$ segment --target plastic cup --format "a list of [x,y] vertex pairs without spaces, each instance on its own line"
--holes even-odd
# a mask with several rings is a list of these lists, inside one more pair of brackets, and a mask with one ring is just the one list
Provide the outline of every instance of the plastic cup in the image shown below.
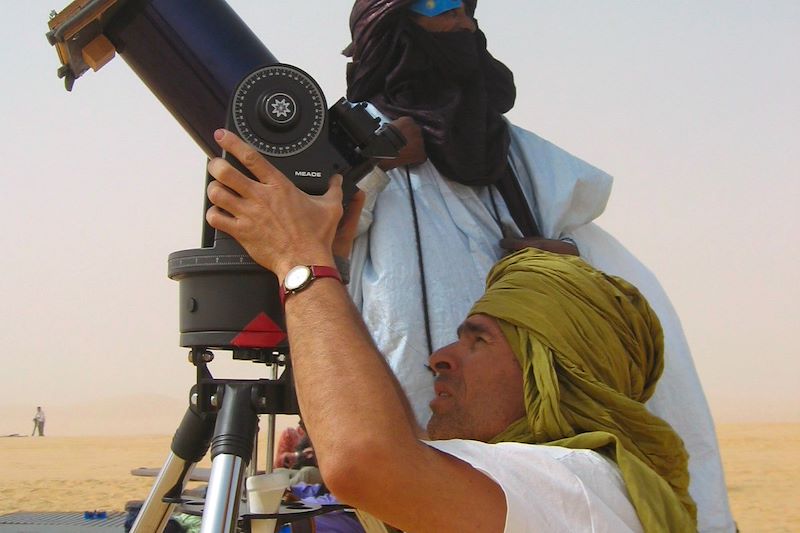
[[[273,514],[278,512],[283,494],[288,486],[290,478],[288,471],[277,471],[271,473],[248,477],[246,483],[249,513],[254,514]],[[270,519],[253,519],[251,523],[251,533],[274,533],[276,525],[276,520]]]

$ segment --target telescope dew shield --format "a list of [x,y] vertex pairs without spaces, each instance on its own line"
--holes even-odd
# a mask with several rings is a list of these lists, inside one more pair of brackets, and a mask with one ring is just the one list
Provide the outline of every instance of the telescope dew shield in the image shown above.
[[213,132],[225,121],[230,97],[242,77],[259,66],[277,63],[276,59],[226,2],[219,0],[140,0],[129,3],[128,9],[112,20],[105,32],[129,65],[210,158],[220,154],[220,150],[213,138]]
[[85,60],[84,50],[91,50],[90,43],[99,38],[106,38],[130,67],[190,135],[208,157],[216,157],[220,152],[212,133],[225,123],[230,97],[243,77],[257,68],[279,62],[224,0],[76,0],[49,21],[48,40],[56,46],[63,65],[59,70],[59,76],[64,78],[68,89],[90,66]]

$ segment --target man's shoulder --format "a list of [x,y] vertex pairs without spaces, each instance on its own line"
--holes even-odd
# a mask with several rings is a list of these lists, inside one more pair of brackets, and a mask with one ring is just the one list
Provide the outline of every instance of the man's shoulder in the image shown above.
[[560,147],[534,133],[509,123],[511,141],[509,153],[512,166],[529,201],[534,198],[538,209],[537,216],[543,235],[554,239],[592,221],[603,212],[610,194],[613,180],[610,175]]
[[517,456],[524,461],[555,461],[574,466],[585,465],[607,464],[607,460],[595,451],[586,449],[576,449],[557,446],[511,442],[489,443],[463,439],[449,439],[451,440],[425,441],[429,445],[446,453],[464,458],[472,457],[490,460],[497,457],[506,459],[511,456]]
[[[603,524],[606,531],[642,531],[634,509],[627,497],[627,492],[617,465],[593,450],[508,442],[492,444],[466,440],[428,441],[430,446],[458,458],[487,475],[504,490],[508,508],[507,531],[551,530],[568,531],[582,531],[592,524]],[[535,492],[537,497],[533,502],[529,496]]]
[[505,442],[492,444],[468,440],[454,439],[442,441],[428,441],[427,444],[443,452],[458,458],[485,472],[491,472],[500,477],[507,476],[524,478],[534,473],[557,480],[590,478],[599,476],[608,478],[612,485],[622,486],[618,467],[615,463],[593,450],[568,448],[559,446]]
[[576,171],[593,176],[597,179],[606,179],[611,180],[611,176],[586,160],[549,140],[529,130],[514,124],[509,121],[508,124],[511,137],[512,156],[516,150],[525,153],[534,152],[538,158],[552,162],[557,162],[561,165],[566,165]]

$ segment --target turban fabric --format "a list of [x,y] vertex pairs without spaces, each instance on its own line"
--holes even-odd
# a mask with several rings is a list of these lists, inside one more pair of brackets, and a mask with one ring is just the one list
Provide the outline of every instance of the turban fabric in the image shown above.
[[[438,170],[449,179],[468,185],[489,185],[507,178],[510,133],[502,115],[513,107],[516,92],[511,71],[486,51],[486,39],[481,31],[427,32],[412,21],[407,8],[413,0],[356,0],[350,18],[352,42],[343,53],[353,58],[347,69],[347,98],[352,101],[369,101],[392,119],[404,116],[412,117],[422,129],[427,154]],[[466,13],[473,15],[477,0],[465,1]]]
[[637,289],[620,278],[603,274],[576,257],[559,255],[527,248],[501,260],[488,275],[486,293],[473,307],[470,314],[485,314],[496,318],[522,368],[526,415],[494,438],[492,442],[520,442],[597,450],[617,463],[634,507],[646,531],[696,531],[696,508],[689,494],[688,456],[679,436],[667,423],[647,411],[644,404],[652,395],[663,368],[663,333],[657,317]]

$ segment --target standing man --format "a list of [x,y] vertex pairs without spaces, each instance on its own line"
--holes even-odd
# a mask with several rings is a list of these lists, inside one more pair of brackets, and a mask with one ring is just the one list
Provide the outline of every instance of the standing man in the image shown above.
[[34,428],[31,436],[33,436],[37,430],[40,437],[44,436],[45,414],[39,405],[33,419],[34,424]]
[[428,405],[434,396],[431,376],[424,368],[429,353],[453,341],[455,329],[483,290],[483,280],[493,264],[510,250],[528,246],[564,254],[577,254],[596,268],[627,279],[644,293],[661,321],[665,335],[665,370],[658,388],[647,405],[651,412],[669,422],[683,438],[690,456],[691,492],[699,507],[699,530],[711,532],[734,531],[713,423],[678,316],[655,276],[615,239],[591,222],[603,212],[610,193],[612,177],[535,135],[509,123],[502,115],[513,107],[516,95],[512,72],[488,53],[486,39],[474,17],[477,0],[356,0],[350,18],[352,42],[344,52],[353,59],[347,70],[349,100],[370,102],[373,112],[398,126],[410,142],[397,160],[382,166],[359,183],[368,195],[352,254],[350,292],[368,328],[408,396],[417,419],[423,426],[431,415]]

